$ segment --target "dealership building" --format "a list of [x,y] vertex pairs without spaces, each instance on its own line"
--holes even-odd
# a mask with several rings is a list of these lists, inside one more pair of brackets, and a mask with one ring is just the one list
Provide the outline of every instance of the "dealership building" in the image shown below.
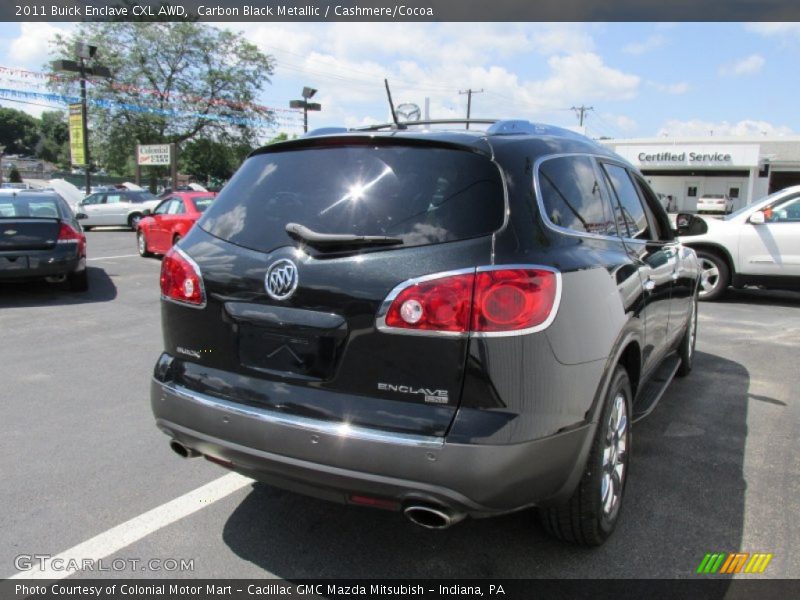
[[734,200],[734,211],[774,191],[793,185],[800,185],[800,136],[758,137],[710,137],[701,138],[660,138],[605,140],[601,141],[640,169],[655,191],[673,198],[675,209],[682,211],[695,211],[697,198],[704,194],[726,194]]

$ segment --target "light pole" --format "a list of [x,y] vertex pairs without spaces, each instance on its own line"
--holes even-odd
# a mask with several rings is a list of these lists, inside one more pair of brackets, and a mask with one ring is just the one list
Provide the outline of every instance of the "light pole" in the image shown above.
[[4,145],[0,144],[0,186],[2,183],[2,159],[4,155],[4,152],[6,147]]
[[52,66],[55,71],[74,72],[80,73],[80,89],[82,133],[85,179],[85,190],[88,196],[91,192],[91,163],[89,145],[86,87],[86,77],[92,75],[102,77],[110,77],[111,73],[108,68],[100,65],[87,66],[85,61],[93,59],[97,51],[97,47],[84,42],[75,42],[75,53],[79,62],[68,60],[59,60],[53,61]]
[[290,108],[303,108],[304,114],[304,132],[308,132],[308,111],[320,111],[322,106],[318,103],[309,103],[308,100],[316,94],[318,90],[307,86],[303,88],[302,93],[303,100],[294,100],[290,101]]

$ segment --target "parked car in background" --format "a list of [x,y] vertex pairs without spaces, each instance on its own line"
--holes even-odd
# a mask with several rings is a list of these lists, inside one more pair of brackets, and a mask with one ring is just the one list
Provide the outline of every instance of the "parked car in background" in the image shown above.
[[33,190],[14,190],[2,189],[0,193],[0,280],[45,279],[53,283],[66,282],[71,291],[85,291],[89,288],[86,267],[86,239],[75,216],[63,198],[53,192]]
[[697,213],[709,213],[730,214],[733,210],[733,200],[725,194],[704,194],[697,199]]
[[675,374],[688,375],[694,355],[699,274],[695,253],[674,239],[668,216],[641,174],[621,157],[585,137],[563,129],[520,121],[497,121],[486,131],[463,130],[463,121],[448,131],[385,126],[272,144],[252,153],[199,221],[161,261],[163,348],[151,380],[151,408],[175,452],[184,457],[204,455],[217,464],[287,489],[345,503],[395,510],[422,527],[442,530],[469,515],[483,517],[538,506],[543,525],[552,535],[577,544],[598,545],[607,540],[619,518],[630,460],[632,423],[651,412]]
[[160,202],[152,212],[145,210],[145,216],[139,222],[137,226],[137,247],[140,255],[146,257],[155,254],[164,254],[183,237],[211,204],[217,194],[206,192],[173,192],[172,195]]
[[800,289],[800,186],[794,186],[777,192],[741,209],[723,219],[705,219],[682,214],[678,216],[679,233],[683,244],[696,250],[702,270],[701,300],[715,300],[722,296],[730,285],[740,288],[750,284],[768,288],[796,290]]
[[78,203],[76,210],[86,216],[82,221],[84,229],[88,230],[97,226],[127,226],[135,231],[139,221],[144,214],[145,210],[154,208],[160,202],[154,195],[147,191],[111,190],[91,194]]

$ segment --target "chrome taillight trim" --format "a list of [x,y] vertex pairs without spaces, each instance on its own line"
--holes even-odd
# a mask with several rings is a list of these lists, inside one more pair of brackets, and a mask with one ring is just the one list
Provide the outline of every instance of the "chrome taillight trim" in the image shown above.
[[207,299],[202,272],[198,264],[185,252],[177,246],[173,246],[172,250],[179,254],[194,268],[199,280],[200,289],[202,300],[201,304],[196,304],[171,298],[161,293],[161,299],[178,305],[195,309],[204,309],[207,304]]
[[[532,264],[505,264],[501,265],[491,265],[441,272],[410,279],[399,284],[393,288],[379,308],[376,319],[376,328],[381,332],[393,334],[431,337],[464,338],[471,336],[480,338],[505,337],[525,335],[541,331],[549,327],[555,319],[560,305],[562,289],[562,276],[560,271],[552,267]],[[513,269],[541,270],[551,272],[555,275],[556,283],[556,290],[553,305],[547,319],[540,324],[533,327],[519,330],[496,332],[459,332],[420,330],[393,327],[386,325],[386,316],[392,303],[402,291],[410,287],[421,283],[452,276],[498,270],[511,270]]]

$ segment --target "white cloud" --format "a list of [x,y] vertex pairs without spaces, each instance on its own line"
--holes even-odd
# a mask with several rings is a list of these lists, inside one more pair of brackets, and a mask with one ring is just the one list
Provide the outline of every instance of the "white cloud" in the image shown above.
[[70,24],[57,27],[51,24],[43,22],[22,22],[20,26],[20,35],[10,42],[7,56],[12,62],[25,67],[37,70],[48,60],[50,48],[49,41],[53,39],[57,33],[66,33],[74,26]]
[[555,56],[547,60],[553,74],[546,80],[530,82],[524,85],[524,89],[532,106],[536,106],[542,109],[551,109],[577,102],[601,100],[629,100],[637,95],[641,80],[638,76],[626,73],[605,65],[599,55],[592,53],[582,53],[566,56]]
[[649,52],[665,45],[668,39],[663,35],[659,34],[655,34],[650,36],[645,40],[641,42],[632,42],[622,47],[623,52],[634,55],[640,55]]
[[[564,109],[573,103],[630,99],[636,95],[641,78],[606,65],[600,56],[592,52],[594,43],[588,26],[579,24],[424,23],[415,25],[386,23],[359,24],[343,23],[316,25],[235,24],[265,52],[273,53],[277,61],[275,81],[302,76],[322,91],[318,97],[329,120],[358,124],[370,120],[384,121],[385,92],[382,79],[389,78],[395,103],[414,102],[422,106],[426,97],[430,98],[432,118],[460,117],[465,115],[466,97],[457,93],[468,88],[475,90],[485,89],[485,93],[473,96],[473,117],[500,117],[513,116],[542,119],[542,112]],[[529,59],[536,74],[521,80],[512,64]]]
[[760,54],[754,54],[744,58],[722,66],[719,71],[722,76],[734,76],[751,75],[759,72],[763,67],[766,61]]
[[675,95],[682,95],[689,91],[690,87],[687,82],[679,82],[670,84],[666,84],[653,81],[647,81],[648,86],[660,92]]
[[748,23],[745,29],[765,36],[772,36],[795,35],[800,34],[800,23],[796,22],[761,22],[759,23]]
[[792,135],[793,131],[788,126],[777,126],[765,121],[747,119],[732,123],[726,121],[718,122],[712,122],[695,119],[686,121],[674,120],[667,121],[658,131],[656,135],[660,137],[706,137],[710,135],[723,137],[728,136],[740,137],[745,136],[773,136]]

